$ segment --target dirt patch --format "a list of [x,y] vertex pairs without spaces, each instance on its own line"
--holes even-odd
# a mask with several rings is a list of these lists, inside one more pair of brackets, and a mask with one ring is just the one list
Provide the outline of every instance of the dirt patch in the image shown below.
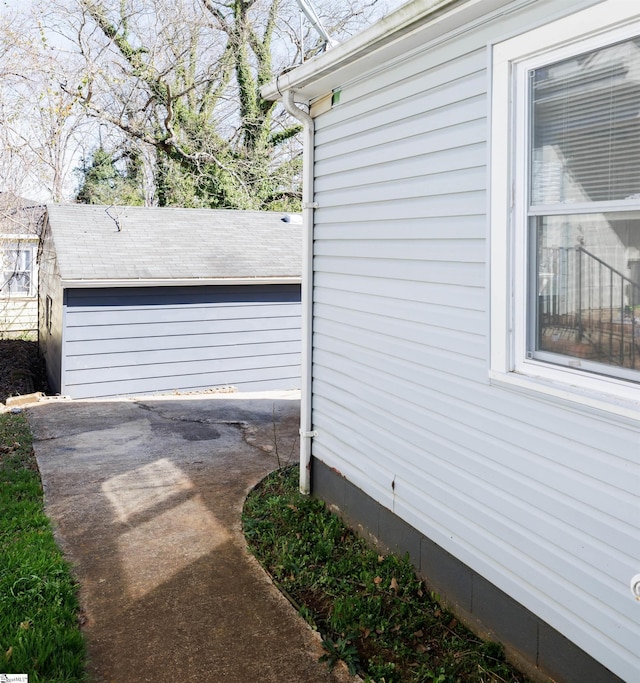
[[46,393],[46,375],[44,363],[38,352],[37,342],[12,339],[0,339],[0,402],[4,403],[8,397],[21,395],[39,391]]

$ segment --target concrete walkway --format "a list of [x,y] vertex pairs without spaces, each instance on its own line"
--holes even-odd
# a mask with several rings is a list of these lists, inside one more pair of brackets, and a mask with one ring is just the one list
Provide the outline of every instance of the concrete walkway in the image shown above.
[[165,681],[251,683],[344,683],[355,680],[340,666],[332,673],[318,660],[322,652],[320,641],[277,590],[247,550],[241,528],[241,510],[246,493],[276,465],[275,442],[281,457],[296,456],[299,401],[293,396],[194,397],[93,402],[45,401],[27,409],[34,436],[34,447],[45,489],[46,510],[55,525],[57,537],[80,582],[92,682],[140,683]]

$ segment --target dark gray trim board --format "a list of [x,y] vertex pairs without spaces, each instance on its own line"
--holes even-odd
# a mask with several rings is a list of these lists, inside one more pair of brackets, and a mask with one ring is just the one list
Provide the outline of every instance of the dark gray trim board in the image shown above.
[[531,677],[541,681],[548,681],[550,677],[558,683],[623,683],[623,681],[558,632],[510,597],[352,484],[338,472],[314,457],[312,463],[312,493],[335,509],[349,526],[381,548],[400,555],[408,554],[419,575],[423,578],[430,589],[439,594],[444,603],[475,632],[503,644],[510,659]]

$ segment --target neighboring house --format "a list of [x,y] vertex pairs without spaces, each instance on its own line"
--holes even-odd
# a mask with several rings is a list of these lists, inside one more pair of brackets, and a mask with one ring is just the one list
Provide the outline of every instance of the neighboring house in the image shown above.
[[0,338],[15,337],[35,337],[37,333],[37,317],[38,313],[37,294],[37,270],[36,257],[44,207],[35,202],[29,201],[6,192],[1,192],[0,200]]
[[303,286],[303,382],[301,482],[387,546],[408,554],[430,585],[476,628],[489,632],[540,677],[579,682],[640,681],[640,153],[640,3],[613,0],[413,0],[358,36],[278,78],[262,95],[278,99],[305,124],[305,254]]
[[40,258],[40,347],[46,361],[50,391],[81,398],[202,390],[231,386],[239,390],[288,389],[300,387],[300,282],[301,224],[282,221],[282,214],[246,211],[70,205],[48,205]]

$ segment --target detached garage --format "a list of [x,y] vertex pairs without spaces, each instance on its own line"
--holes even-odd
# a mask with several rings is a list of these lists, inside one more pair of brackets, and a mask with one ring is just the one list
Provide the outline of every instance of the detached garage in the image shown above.
[[89,398],[203,390],[232,386],[239,390],[291,389],[300,387],[300,324],[301,226],[295,217],[287,218],[278,213],[220,210],[70,205],[49,205],[40,251],[39,342],[46,362],[50,391],[76,398]]

